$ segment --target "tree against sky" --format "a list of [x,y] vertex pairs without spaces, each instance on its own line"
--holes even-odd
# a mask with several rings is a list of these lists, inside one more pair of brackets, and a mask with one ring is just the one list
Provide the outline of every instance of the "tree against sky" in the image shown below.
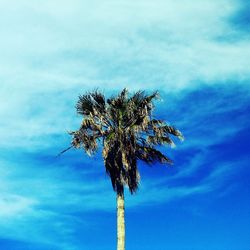
[[70,132],[72,139],[71,146],[78,149],[83,148],[87,154],[91,155],[96,152],[98,145],[102,145],[102,153],[106,172],[110,177],[113,189],[117,194],[117,250],[125,250],[125,231],[124,208],[124,187],[128,187],[132,195],[137,191],[140,180],[140,177],[137,166],[138,159],[148,164],[152,164],[156,162],[172,164],[172,161],[164,153],[159,150],[160,146],[165,145],[173,146],[174,143],[170,136],[175,136],[182,140],[183,138],[181,132],[174,127],[169,125],[162,120],[155,119],[152,114],[153,106],[153,101],[159,97],[158,91],[148,95],[143,91],[139,91],[129,96],[127,89],[123,89],[117,96],[113,96],[106,100],[104,95],[98,91],[94,91],[80,96],[76,106],[77,113],[83,117],[79,130]]

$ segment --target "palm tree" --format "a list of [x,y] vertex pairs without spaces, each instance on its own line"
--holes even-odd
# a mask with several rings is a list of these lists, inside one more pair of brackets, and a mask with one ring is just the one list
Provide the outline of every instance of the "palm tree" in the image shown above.
[[[71,146],[78,149],[83,148],[87,154],[92,155],[97,149],[98,145],[103,145],[102,153],[106,172],[110,177],[113,189],[117,194],[117,250],[125,250],[125,232],[124,209],[124,187],[127,186],[132,194],[135,193],[138,188],[140,177],[137,166],[137,161],[140,160],[150,164],[156,162],[172,164],[172,162],[169,158],[157,149],[159,145],[175,145],[170,136],[172,135],[177,137],[183,139],[181,132],[175,128],[167,124],[162,120],[152,118],[153,101],[158,97],[158,91],[148,95],[143,91],[139,91],[130,96],[126,88],[119,94],[106,100],[103,94],[97,90],[80,96],[76,106],[77,113],[82,115],[83,119],[79,130],[70,132],[72,139]],[[64,152],[70,148],[63,151]]]

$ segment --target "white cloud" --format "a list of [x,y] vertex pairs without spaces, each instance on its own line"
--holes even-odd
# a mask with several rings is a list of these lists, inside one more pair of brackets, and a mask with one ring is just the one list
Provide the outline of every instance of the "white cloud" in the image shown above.
[[14,215],[15,216],[19,216],[23,214],[23,213],[27,213],[31,206],[32,207],[35,203],[35,201],[31,199],[24,197],[16,195],[7,194],[1,194],[0,205],[0,217],[4,217],[5,219]]
[[206,81],[249,78],[249,70],[247,66],[247,60],[249,56],[249,41],[227,42],[221,42],[219,38],[238,33],[230,26],[228,18],[239,9],[238,1],[229,1],[222,0],[214,2],[208,1],[174,1],[170,0],[151,2],[139,1],[135,2],[128,1],[124,2],[110,1],[103,3],[96,1],[91,3],[76,1],[67,2],[51,1],[44,1],[39,4],[30,2],[25,4],[17,3],[3,2],[1,7],[4,11],[1,16],[2,26],[0,31],[3,38],[0,43],[2,84],[19,86],[24,91],[29,91],[66,89],[74,87],[90,87],[89,84],[99,86],[103,80],[106,88],[111,87],[119,88],[125,84],[131,86],[144,87],[146,82],[151,89],[155,83],[166,87],[166,83],[171,88],[186,88],[195,80]]
[[[235,36],[239,33],[229,24],[229,18],[239,10],[240,6],[237,1],[172,1],[174,0],[149,2],[141,1],[128,1],[124,2],[110,1],[106,2],[92,1],[56,1],[25,2],[21,1],[1,1],[0,30],[1,39],[0,44],[0,78],[1,86],[0,93],[1,105],[0,110],[2,130],[6,129],[7,125],[17,139],[16,131],[20,129],[21,134],[25,134],[25,127],[32,135],[40,131],[54,131],[59,122],[54,124],[48,120],[54,114],[55,120],[65,124],[66,115],[62,120],[61,115],[68,110],[65,103],[72,99],[80,92],[97,87],[105,89],[119,89],[126,86],[132,90],[140,88],[153,89],[161,89],[161,91],[180,90],[199,85],[202,81],[213,85],[217,81],[233,80],[238,81],[248,80],[250,71],[248,66],[249,50],[249,40],[221,41],[221,37]],[[33,105],[35,113],[37,106],[36,99],[38,95],[44,96],[39,100],[45,110],[49,112],[47,116],[37,118],[36,122],[28,117],[27,110]],[[56,110],[51,104],[58,105]],[[45,105],[45,98],[49,105]],[[5,137],[0,141],[7,141]],[[4,136],[3,130],[0,135]]]
[[[73,245],[76,235],[76,226],[83,228],[87,227],[85,220],[86,215],[80,217],[76,214],[94,210],[107,210],[111,207],[115,208],[115,197],[110,188],[109,180],[104,178],[96,183],[98,172],[92,182],[89,177],[93,175],[91,167],[80,169],[73,171],[72,166],[61,165],[59,158],[56,165],[51,164],[47,165],[31,157],[31,155],[24,156],[18,161],[19,156],[13,155],[11,159],[1,160],[0,177],[0,233],[1,237],[24,241],[24,243],[32,243],[47,244],[46,248],[61,249],[79,249]],[[95,171],[101,170],[96,165]]]

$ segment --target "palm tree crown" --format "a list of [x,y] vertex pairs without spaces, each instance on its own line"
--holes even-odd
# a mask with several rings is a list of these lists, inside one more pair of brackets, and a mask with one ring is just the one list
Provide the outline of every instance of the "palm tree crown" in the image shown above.
[[155,162],[167,163],[171,164],[172,162],[168,157],[158,150],[158,145],[174,145],[170,135],[178,137],[179,139],[183,139],[181,132],[175,128],[167,124],[162,120],[152,118],[153,101],[158,97],[158,92],[148,95],[143,91],[139,91],[130,96],[127,89],[123,89],[121,93],[106,100],[103,94],[97,90],[80,96],[76,106],[77,113],[83,116],[82,123],[78,131],[69,132],[72,137],[71,147],[78,148],[83,148],[87,153],[91,155],[97,150],[98,144],[102,143],[103,149],[102,153],[107,174],[110,176],[113,188],[118,194],[122,194],[126,185],[133,194],[138,188],[140,178],[137,166],[137,161],[141,160],[149,164]]

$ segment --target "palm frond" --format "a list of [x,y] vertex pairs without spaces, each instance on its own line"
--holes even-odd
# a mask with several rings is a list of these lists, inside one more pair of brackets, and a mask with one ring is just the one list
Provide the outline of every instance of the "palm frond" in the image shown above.
[[96,139],[100,136],[98,135],[89,135],[85,130],[81,130],[80,128],[80,130],[73,132],[71,132],[72,137],[73,135],[72,141],[71,143],[74,148],[83,148],[87,154],[91,155],[92,154],[97,150],[98,145]]
[[86,95],[81,95],[80,94],[79,99],[76,105],[76,109],[78,114],[84,115],[88,115],[93,112],[94,104],[93,99],[92,99],[90,94],[84,94]]
[[146,139],[149,144],[152,145],[162,145],[167,144],[171,146],[172,147],[176,146],[175,145],[173,141],[170,137],[166,136],[158,136],[156,135],[152,136],[151,135],[147,136],[147,139]]
[[167,124],[162,120],[152,119],[152,113],[154,106],[154,101],[160,96],[157,91],[149,95],[144,91],[138,91],[131,96],[125,87],[119,94],[106,100],[104,95],[97,90],[79,96],[76,106],[76,112],[84,117],[79,130],[68,133],[72,136],[71,146],[61,153],[65,152],[71,148],[82,148],[90,155],[96,152],[100,139],[103,144],[103,148],[102,152],[106,171],[110,178],[113,189],[119,194],[123,194],[126,185],[132,194],[139,188],[140,176],[137,167],[138,159],[150,165],[156,162],[172,164],[172,160],[170,159],[158,149],[158,146],[167,145],[174,146],[172,138],[174,135],[180,139],[184,138],[180,131],[174,127]]
[[61,151],[57,156],[58,158],[60,156],[72,148],[73,146],[72,145],[67,148]]
[[184,137],[180,131],[174,127],[169,125],[167,125],[161,120],[153,119],[149,121],[147,129],[148,129],[148,132],[153,132],[154,135],[160,135],[169,136],[169,134],[173,135],[177,137],[181,140],[184,140]]
[[77,103],[76,106],[77,113],[86,116],[90,115],[94,116],[99,117],[104,115],[106,111],[106,103],[104,95],[96,90],[96,91],[88,93],[84,95],[80,95]]
[[95,102],[95,108],[101,113],[105,112],[106,104],[105,100],[105,96],[100,92],[98,92],[97,90],[91,93],[90,94]]
[[147,163],[152,163],[156,162],[172,164],[172,160],[170,159],[158,150],[157,150],[154,148],[147,146],[139,146],[139,148],[136,153],[137,158]]
[[166,134],[167,133],[171,134],[177,137],[181,140],[183,141],[184,139],[184,137],[180,131],[174,127],[173,126],[165,125],[164,127],[163,125],[163,130]]

